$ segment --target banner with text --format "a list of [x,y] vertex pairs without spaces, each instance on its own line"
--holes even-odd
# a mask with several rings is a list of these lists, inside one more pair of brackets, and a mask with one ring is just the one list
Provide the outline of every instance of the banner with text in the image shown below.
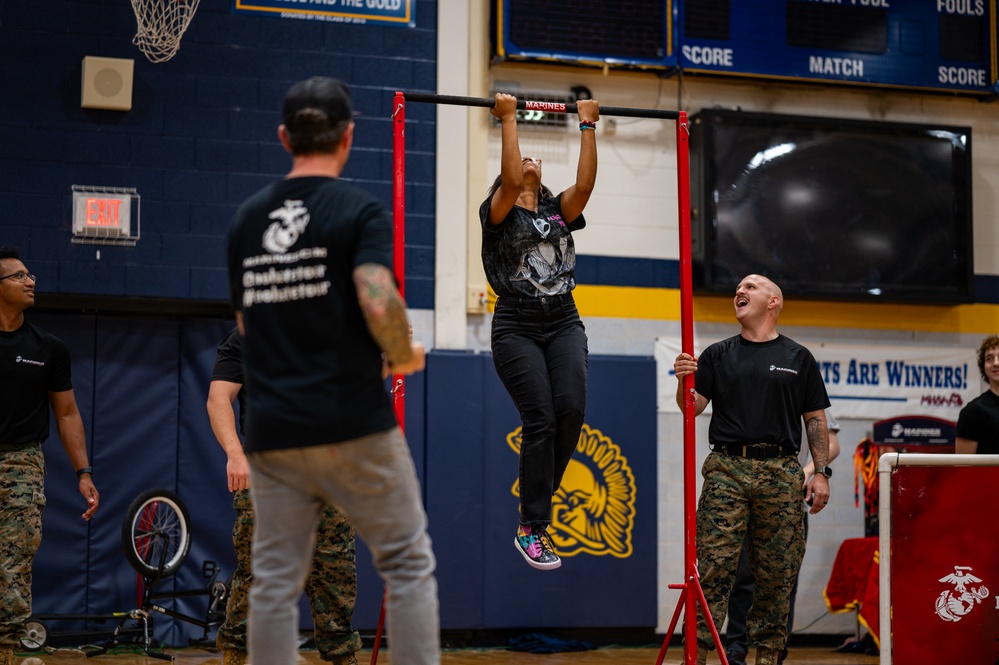
[[267,13],[285,18],[357,24],[375,23],[403,27],[415,27],[415,0],[233,0],[233,9],[238,12],[255,13]]
[[[807,345],[818,363],[837,418],[878,420],[904,414],[931,416],[955,422],[962,407],[987,388],[978,372],[975,349],[944,347],[908,346],[867,346],[842,344]],[[679,339],[658,338],[655,353],[658,366],[658,408],[660,412],[680,412],[676,402],[676,383],[672,363],[681,350]],[[695,353],[699,354],[706,344],[695,339]]]

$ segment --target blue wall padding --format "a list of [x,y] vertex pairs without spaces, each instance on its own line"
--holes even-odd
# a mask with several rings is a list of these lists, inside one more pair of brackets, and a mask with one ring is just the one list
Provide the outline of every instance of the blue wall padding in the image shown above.
[[[233,326],[227,321],[212,325],[202,322],[185,322],[181,326],[178,352],[181,360],[179,370],[177,465],[177,493],[190,511],[192,520],[192,543],[188,561],[175,577],[178,587],[186,589],[204,587],[209,580],[202,576],[201,563],[207,560],[215,561],[221,569],[219,579],[226,582],[235,567],[235,554],[232,547],[231,528],[236,513],[231,506],[232,496],[227,487],[226,456],[211,432],[206,407],[207,391],[218,344]],[[204,619],[205,596],[163,604],[187,615]],[[220,524],[229,524],[229,531],[220,528]]]
[[[483,417],[490,407],[512,407],[508,399],[495,405],[487,405],[485,397],[487,380],[495,377],[490,356],[447,351],[434,353],[427,367],[427,467],[428,479],[425,483],[431,535],[437,560],[442,628],[483,626],[483,576],[485,560],[484,546],[485,436]],[[506,553],[516,555],[511,547]]]
[[[507,437],[521,425],[512,402],[496,375],[490,354],[435,354],[428,370],[428,503],[439,566],[443,628],[653,626],[656,620],[656,444],[655,365],[653,358],[591,357],[586,424],[610,438],[619,449],[633,475],[636,490],[630,534],[632,550],[626,558],[586,553],[563,557],[562,569],[544,574],[529,568],[513,547],[514,534],[519,518],[517,497],[511,491],[518,476],[518,455],[507,443]],[[591,467],[585,455],[575,454],[574,462]]]
[[[438,564],[442,627],[450,629],[529,627],[655,626],[655,367],[652,358],[591,357],[586,423],[619,446],[637,486],[630,535],[633,550],[627,558],[583,554],[565,557],[563,569],[546,575],[528,568],[512,546],[518,503],[511,490],[517,476],[517,456],[506,439],[520,424],[514,406],[497,378],[489,354],[441,351],[429,353],[426,371],[405,381],[406,433],[423,487]],[[180,571],[157,586],[160,591],[203,589],[202,562],[212,559],[221,567],[220,579],[227,580],[235,566],[230,534],[234,515],[225,477],[225,456],[212,434],[204,406],[216,347],[233,322],[225,319],[165,319],[85,314],[34,314],[29,320],[63,338],[73,352],[74,389],[83,417],[102,507],[89,524],[80,519],[84,504],[55,430],[44,446],[48,469],[43,542],[35,562],[34,595],[36,615],[102,614],[139,607],[139,577],[126,560],[121,545],[122,520],[132,499],[147,488],[161,488],[177,493],[191,513],[192,548]],[[358,596],[354,627],[369,633],[377,626],[383,589],[365,546],[358,542]],[[180,646],[203,635],[199,626],[154,614],[155,637],[164,643]],[[109,632],[115,622],[47,620],[52,633],[87,628]],[[202,620],[207,596],[158,603]],[[307,603],[300,604],[303,630],[313,625]],[[107,635],[98,634],[86,641],[101,643]]]
[[[487,627],[528,627],[655,626],[656,596],[656,417],[655,362],[650,358],[590,357],[586,424],[611,438],[623,453],[634,476],[637,491],[632,536],[633,551],[627,559],[583,554],[563,558],[563,569],[539,580],[535,571],[526,566],[524,561],[505,553],[506,548],[513,551],[513,523],[517,518],[517,502],[510,489],[516,479],[517,459],[504,438],[519,425],[519,417],[486,417],[488,444],[485,450],[488,488],[486,512],[485,611]],[[497,379],[487,397],[487,405],[500,404],[506,393]],[[573,461],[586,459],[577,452]]]
[[90,611],[105,612],[133,608],[137,602],[137,580],[135,572],[124,562],[121,543],[122,520],[127,508],[136,495],[148,488],[174,489],[177,485],[178,355],[179,322],[133,318],[101,317],[97,319],[96,369],[92,464],[99,490],[103,486],[101,514],[92,521],[92,540],[101,545],[92,563]]
[[[35,612],[40,613],[65,612],[83,612],[87,606],[91,574],[90,563],[96,555],[90,538],[91,524],[80,518],[87,505],[77,489],[78,485],[73,468],[64,452],[53,418],[50,422],[50,437],[43,446],[46,462],[46,507],[43,520],[43,538],[33,569],[34,588],[45,587],[56,591],[35,598]],[[71,317],[36,314],[29,317],[32,323],[58,336],[65,341],[71,352],[74,393],[84,421],[89,451],[92,455],[91,423],[94,406],[93,400],[95,325],[94,317],[85,315]]]

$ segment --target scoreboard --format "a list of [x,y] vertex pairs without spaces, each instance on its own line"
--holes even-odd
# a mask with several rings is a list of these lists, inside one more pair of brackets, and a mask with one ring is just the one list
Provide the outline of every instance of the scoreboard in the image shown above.
[[682,15],[679,64],[684,71],[754,75],[778,78],[945,90],[974,93],[994,93],[997,75],[995,64],[996,0],[685,0],[679,9]]
[[615,0],[494,0],[495,54],[501,59],[549,60],[608,66],[678,69],[684,72],[945,91],[989,96],[999,93],[997,58],[997,0]]

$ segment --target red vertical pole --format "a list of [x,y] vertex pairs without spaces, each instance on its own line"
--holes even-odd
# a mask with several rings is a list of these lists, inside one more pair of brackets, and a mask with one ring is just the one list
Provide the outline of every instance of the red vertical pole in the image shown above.
[[[393,104],[393,201],[394,245],[393,267],[400,294],[405,299],[405,98],[403,93],[396,91]],[[405,376],[395,374],[392,378],[393,402],[398,423],[405,430]]]
[[[691,665],[696,662],[697,608],[697,594],[691,592],[690,584],[697,584],[696,569],[696,504],[695,489],[696,485],[695,468],[696,453],[694,384],[693,375],[684,376],[683,427],[684,451],[684,551],[685,583],[689,586],[685,595],[685,661]],[[681,111],[676,125],[679,229],[679,269],[680,287],[681,351],[693,355],[692,271],[690,217],[689,126],[686,112]]]
[[[701,607],[705,616],[722,665],[729,665],[718,632],[710,616],[697,571],[696,530],[696,450],[694,376],[688,374],[683,381],[683,402],[682,406],[684,455],[683,460],[684,496],[684,583],[670,584],[668,588],[681,590],[681,595],[655,664],[662,665],[682,608],[684,612],[684,664],[696,665],[697,651],[697,607]],[[681,351],[694,356],[693,339],[692,277],[690,215],[689,120],[686,112],[680,111],[676,126],[678,194],[680,302],[681,320]]]
[[[393,102],[393,223],[394,231],[393,270],[401,297],[405,298],[405,99],[403,93],[396,91]],[[405,376],[397,374],[392,376],[392,395],[395,414],[400,427],[405,430]],[[383,593],[379,619],[374,639],[370,665],[376,665],[385,624],[387,592],[387,588]]]

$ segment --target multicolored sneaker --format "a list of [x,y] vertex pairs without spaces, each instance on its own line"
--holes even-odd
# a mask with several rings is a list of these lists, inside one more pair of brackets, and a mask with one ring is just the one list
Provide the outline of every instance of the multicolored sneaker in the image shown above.
[[560,567],[561,561],[554,549],[554,545],[546,529],[538,527],[519,526],[515,540],[515,546],[530,566],[542,570],[551,570]]

